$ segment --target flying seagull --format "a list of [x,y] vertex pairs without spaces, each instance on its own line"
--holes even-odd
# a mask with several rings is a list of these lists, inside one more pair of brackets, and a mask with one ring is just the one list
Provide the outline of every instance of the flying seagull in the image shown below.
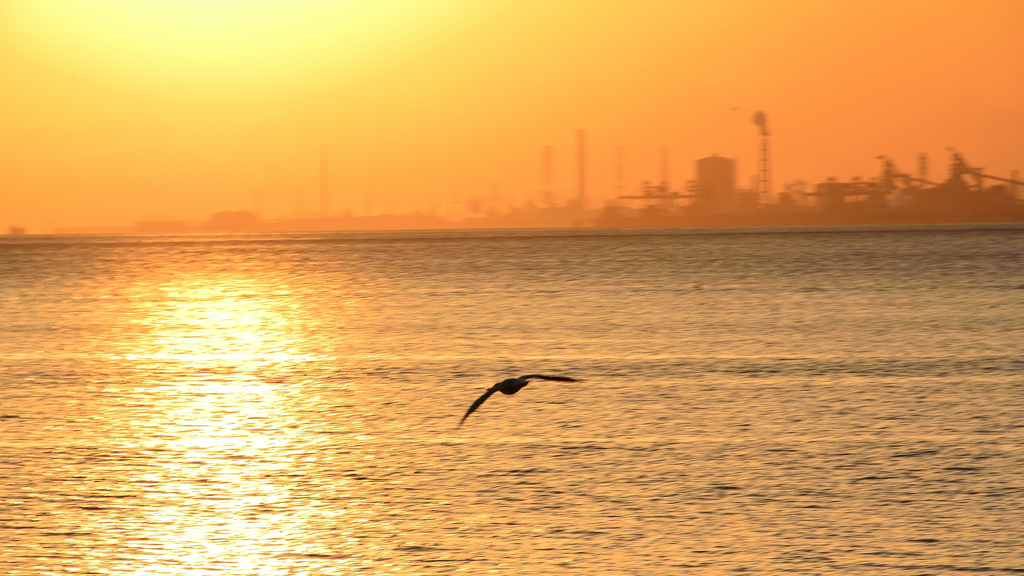
[[535,379],[566,382],[576,382],[580,381],[569,377],[532,374],[504,380],[492,386],[470,406],[460,422],[459,426],[495,392],[500,392],[507,395],[513,395],[528,384],[530,380]]

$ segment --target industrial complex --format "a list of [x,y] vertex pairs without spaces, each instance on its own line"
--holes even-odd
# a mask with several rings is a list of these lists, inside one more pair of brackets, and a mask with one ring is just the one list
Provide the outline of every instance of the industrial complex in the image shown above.
[[[947,176],[939,181],[930,180],[927,173],[928,161],[926,154],[919,155],[917,173],[902,172],[892,159],[880,156],[880,174],[874,178],[843,181],[832,179],[811,186],[802,181],[788,183],[781,192],[774,193],[768,188],[737,188],[735,160],[714,156],[696,160],[696,179],[688,182],[683,191],[670,191],[667,185],[645,183],[637,194],[620,196],[622,204],[605,208],[594,223],[601,226],[644,225],[782,225],[1024,221],[1024,203],[1017,192],[1024,184],[1015,171],[1009,178],[992,175],[969,164],[960,152],[951,149]],[[759,176],[754,186],[763,181]]]
[[[256,189],[255,210],[222,211],[201,223],[181,221],[148,221],[120,228],[57,228],[57,233],[132,233],[153,234],[359,230],[684,226],[758,226],[999,222],[1024,222],[1024,182],[1016,170],[1007,177],[994,175],[970,163],[961,152],[950,148],[948,166],[943,177],[930,177],[928,155],[919,153],[913,173],[901,170],[893,159],[879,155],[879,171],[875,177],[842,181],[833,178],[812,185],[802,180],[787,182],[777,192],[772,185],[771,137],[765,113],[757,111],[752,118],[759,132],[757,169],[744,188],[739,185],[736,160],[715,155],[695,160],[695,177],[676,188],[669,184],[667,146],[662,149],[662,181],[645,181],[629,192],[623,184],[622,149],[617,149],[617,196],[600,207],[588,197],[587,131],[577,130],[573,190],[554,190],[552,146],[543,146],[541,160],[543,189],[524,194],[519,203],[501,197],[495,184],[490,194],[454,200],[446,204],[404,213],[330,213],[329,147],[321,145],[318,166],[319,209],[274,219],[265,218],[263,189]],[[25,227],[10,226],[9,234],[25,234]],[[303,205],[300,188],[297,206]]]
[[684,190],[671,190],[667,182],[656,184],[645,182],[637,193],[619,196],[620,204],[605,208],[593,223],[598,226],[691,225],[798,225],[1024,221],[1024,201],[1018,196],[1018,187],[1024,187],[1017,170],[1007,178],[990,174],[968,163],[963,154],[951,148],[947,176],[937,182],[929,178],[928,155],[918,154],[916,173],[902,172],[891,158],[880,156],[880,171],[877,177],[842,182],[833,178],[810,187],[805,181],[789,182],[778,192],[772,191],[771,176],[770,137],[764,112],[757,112],[753,119],[760,131],[758,174],[751,178],[749,189],[737,187],[736,161],[715,156],[696,160],[696,179],[687,182]]

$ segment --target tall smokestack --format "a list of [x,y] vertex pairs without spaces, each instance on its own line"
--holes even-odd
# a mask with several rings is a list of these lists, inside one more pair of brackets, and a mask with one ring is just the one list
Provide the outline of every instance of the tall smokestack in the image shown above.
[[581,209],[586,207],[586,129],[579,129],[577,133],[578,178],[578,202]]
[[320,151],[320,166],[319,177],[320,199],[320,214],[322,218],[327,218],[329,214],[329,148],[327,144],[321,144]]
[[756,191],[760,202],[767,202],[770,198],[772,190],[771,181],[771,166],[769,136],[770,134],[767,128],[767,120],[764,111],[757,111],[753,118],[753,123],[759,127],[761,139],[759,151],[759,164],[758,185]]

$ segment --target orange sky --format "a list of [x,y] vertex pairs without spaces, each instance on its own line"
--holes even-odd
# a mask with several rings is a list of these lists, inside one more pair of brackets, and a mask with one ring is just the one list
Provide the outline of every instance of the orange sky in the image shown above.
[[660,177],[660,146],[670,145],[673,183],[693,177],[693,160],[714,153],[739,159],[740,184],[746,184],[756,159],[757,133],[749,118],[758,108],[766,111],[773,134],[775,189],[787,180],[876,175],[878,154],[889,154],[904,170],[914,170],[917,152],[929,152],[933,179],[945,174],[947,145],[961,150],[968,160],[999,176],[1024,167],[1024,6],[1018,0],[962,2],[953,0],[824,2],[816,0],[725,1],[641,0],[635,2],[409,0],[0,0],[0,227],[18,223],[40,233],[57,227],[126,225],[153,216],[199,221],[220,210],[254,209],[254,189],[263,188],[267,217],[293,215],[297,187],[305,188],[307,209],[315,206],[319,144],[331,144],[332,213],[347,209],[403,210],[489,192],[493,183],[518,199],[541,188],[541,147],[554,145],[557,186],[572,190],[575,129],[589,129],[590,195],[596,201],[615,195],[614,147],[625,146],[627,184]]

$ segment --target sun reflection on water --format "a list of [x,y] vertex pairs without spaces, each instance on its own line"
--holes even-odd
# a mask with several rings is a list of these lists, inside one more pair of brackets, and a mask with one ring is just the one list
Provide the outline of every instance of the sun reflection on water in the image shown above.
[[310,439],[298,409],[303,402],[295,395],[306,365],[321,356],[311,352],[289,319],[287,298],[271,297],[254,281],[235,278],[229,282],[204,284],[191,280],[161,288],[167,297],[146,307],[150,313],[137,319],[145,336],[112,358],[134,366],[136,371],[147,375],[148,419],[137,419],[129,425],[130,443],[149,455],[149,466],[129,480],[147,484],[147,503],[133,527],[148,552],[117,567],[117,574],[204,574],[223,569],[235,574],[284,574],[287,559],[268,555],[267,542],[276,542],[300,555],[332,554],[307,540],[309,516],[318,516],[316,509],[300,510],[289,504],[306,486]]
[[[44,249],[12,280],[0,272],[0,299],[9,298],[6,335],[0,335],[0,574],[37,575],[73,572],[110,575],[551,573],[566,564],[582,574],[873,573],[1004,571],[1021,564],[1021,409],[1019,316],[1022,234],[935,236],[916,229],[912,234],[762,234],[596,238],[591,233],[559,239],[380,242],[300,235],[103,241],[61,240],[67,249]],[[499,377],[527,370],[579,376],[584,386],[539,386],[512,398],[495,397],[462,429],[456,427],[468,403]],[[944,242],[945,249],[922,261],[921,243]],[[699,270],[708,289],[689,291],[690,269]],[[902,274],[908,261],[922,262],[919,274]]]

